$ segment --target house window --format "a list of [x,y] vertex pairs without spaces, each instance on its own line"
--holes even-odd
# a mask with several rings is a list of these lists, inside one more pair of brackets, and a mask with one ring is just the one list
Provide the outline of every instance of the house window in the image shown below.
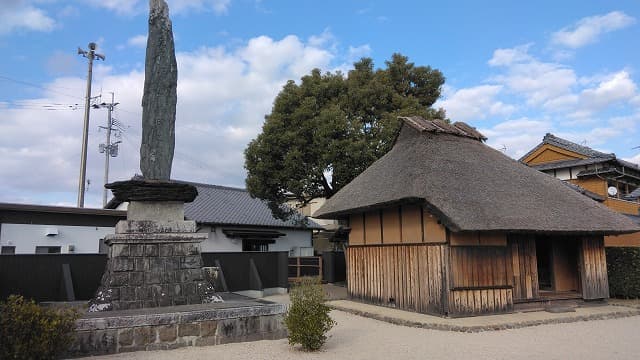
[[269,241],[262,240],[256,239],[243,239],[242,242],[242,251],[268,252],[269,251],[268,247]]
[[61,253],[61,247],[59,246],[36,246],[35,254],[57,254]]
[[0,250],[0,254],[5,255],[11,254],[15,254],[15,246],[2,246]]

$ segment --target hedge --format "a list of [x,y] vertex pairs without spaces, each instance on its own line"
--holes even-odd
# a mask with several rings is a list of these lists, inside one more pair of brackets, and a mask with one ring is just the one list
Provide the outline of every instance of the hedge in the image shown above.
[[640,248],[622,247],[610,247],[606,249],[606,255],[610,292],[610,297],[623,298],[640,298]]

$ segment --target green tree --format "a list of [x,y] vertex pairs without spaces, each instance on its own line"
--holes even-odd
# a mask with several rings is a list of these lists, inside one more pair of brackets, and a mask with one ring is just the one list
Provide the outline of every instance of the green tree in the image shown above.
[[385,62],[386,68],[376,70],[371,58],[364,58],[354,64],[354,69],[349,71],[347,77],[339,72],[322,74],[317,68],[302,78],[299,84],[289,80],[275,99],[271,114],[267,115],[261,133],[250,143],[245,151],[245,167],[249,173],[246,182],[249,191],[253,196],[266,200],[276,217],[287,219],[294,211],[281,205],[288,199],[293,198],[305,205],[312,199],[318,197],[330,197],[389,150],[399,127],[398,116],[418,115],[427,118],[445,118],[444,110],[431,108],[440,95],[444,77],[441,72],[426,66],[416,66],[401,54],[393,54],[392,59]]

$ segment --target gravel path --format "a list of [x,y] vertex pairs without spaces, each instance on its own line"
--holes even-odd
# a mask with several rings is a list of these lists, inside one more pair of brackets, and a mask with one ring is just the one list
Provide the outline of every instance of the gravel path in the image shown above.
[[403,359],[619,359],[640,359],[640,316],[619,319],[547,325],[511,330],[477,333],[462,333],[421,329],[399,326],[334,310],[330,315],[339,323],[330,333],[330,338],[324,348],[319,353],[307,353],[289,347],[286,340],[253,342],[205,347],[191,347],[168,351],[140,352],[90,358],[93,359],[147,359],[152,360],[209,359],[272,359],[276,360],[297,359],[333,359],[363,360],[380,359],[388,360]]

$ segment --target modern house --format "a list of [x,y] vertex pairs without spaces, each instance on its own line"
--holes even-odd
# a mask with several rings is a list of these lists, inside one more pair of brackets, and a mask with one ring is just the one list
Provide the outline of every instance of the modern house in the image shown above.
[[[549,133],[544,136],[543,141],[522,157],[519,161],[535,169],[555,177],[569,184],[573,185],[574,189],[602,203],[613,210],[626,215],[640,225],[640,166],[617,158],[615,154],[604,153],[593,149],[558,137]],[[605,246],[615,246],[640,247],[640,233],[605,237]]]
[[348,253],[348,291],[350,296],[377,304],[426,313],[449,316],[465,316],[509,312],[521,304],[536,303],[552,299],[603,299],[608,297],[608,281],[603,236],[630,233],[640,230],[629,218],[619,214],[571,189],[556,179],[524,165],[485,145],[485,137],[467,124],[425,120],[419,117],[401,117],[402,124],[392,149],[329,199],[313,216],[318,218],[347,219],[350,225]]
[[125,211],[69,207],[0,203],[0,254],[69,253],[99,253],[105,235],[114,233],[115,223],[126,218]]
[[[185,219],[196,221],[198,227],[197,232],[205,232],[209,234],[208,239],[201,244],[203,252],[277,251],[287,251],[290,257],[307,256],[313,256],[312,235],[313,231],[321,229],[319,225],[302,216],[285,221],[274,218],[270,210],[264,201],[253,197],[244,189],[214,185],[195,183],[190,183],[198,189],[198,195],[193,202],[185,204]],[[115,199],[106,204],[108,208],[126,209],[127,203],[120,204]]]

